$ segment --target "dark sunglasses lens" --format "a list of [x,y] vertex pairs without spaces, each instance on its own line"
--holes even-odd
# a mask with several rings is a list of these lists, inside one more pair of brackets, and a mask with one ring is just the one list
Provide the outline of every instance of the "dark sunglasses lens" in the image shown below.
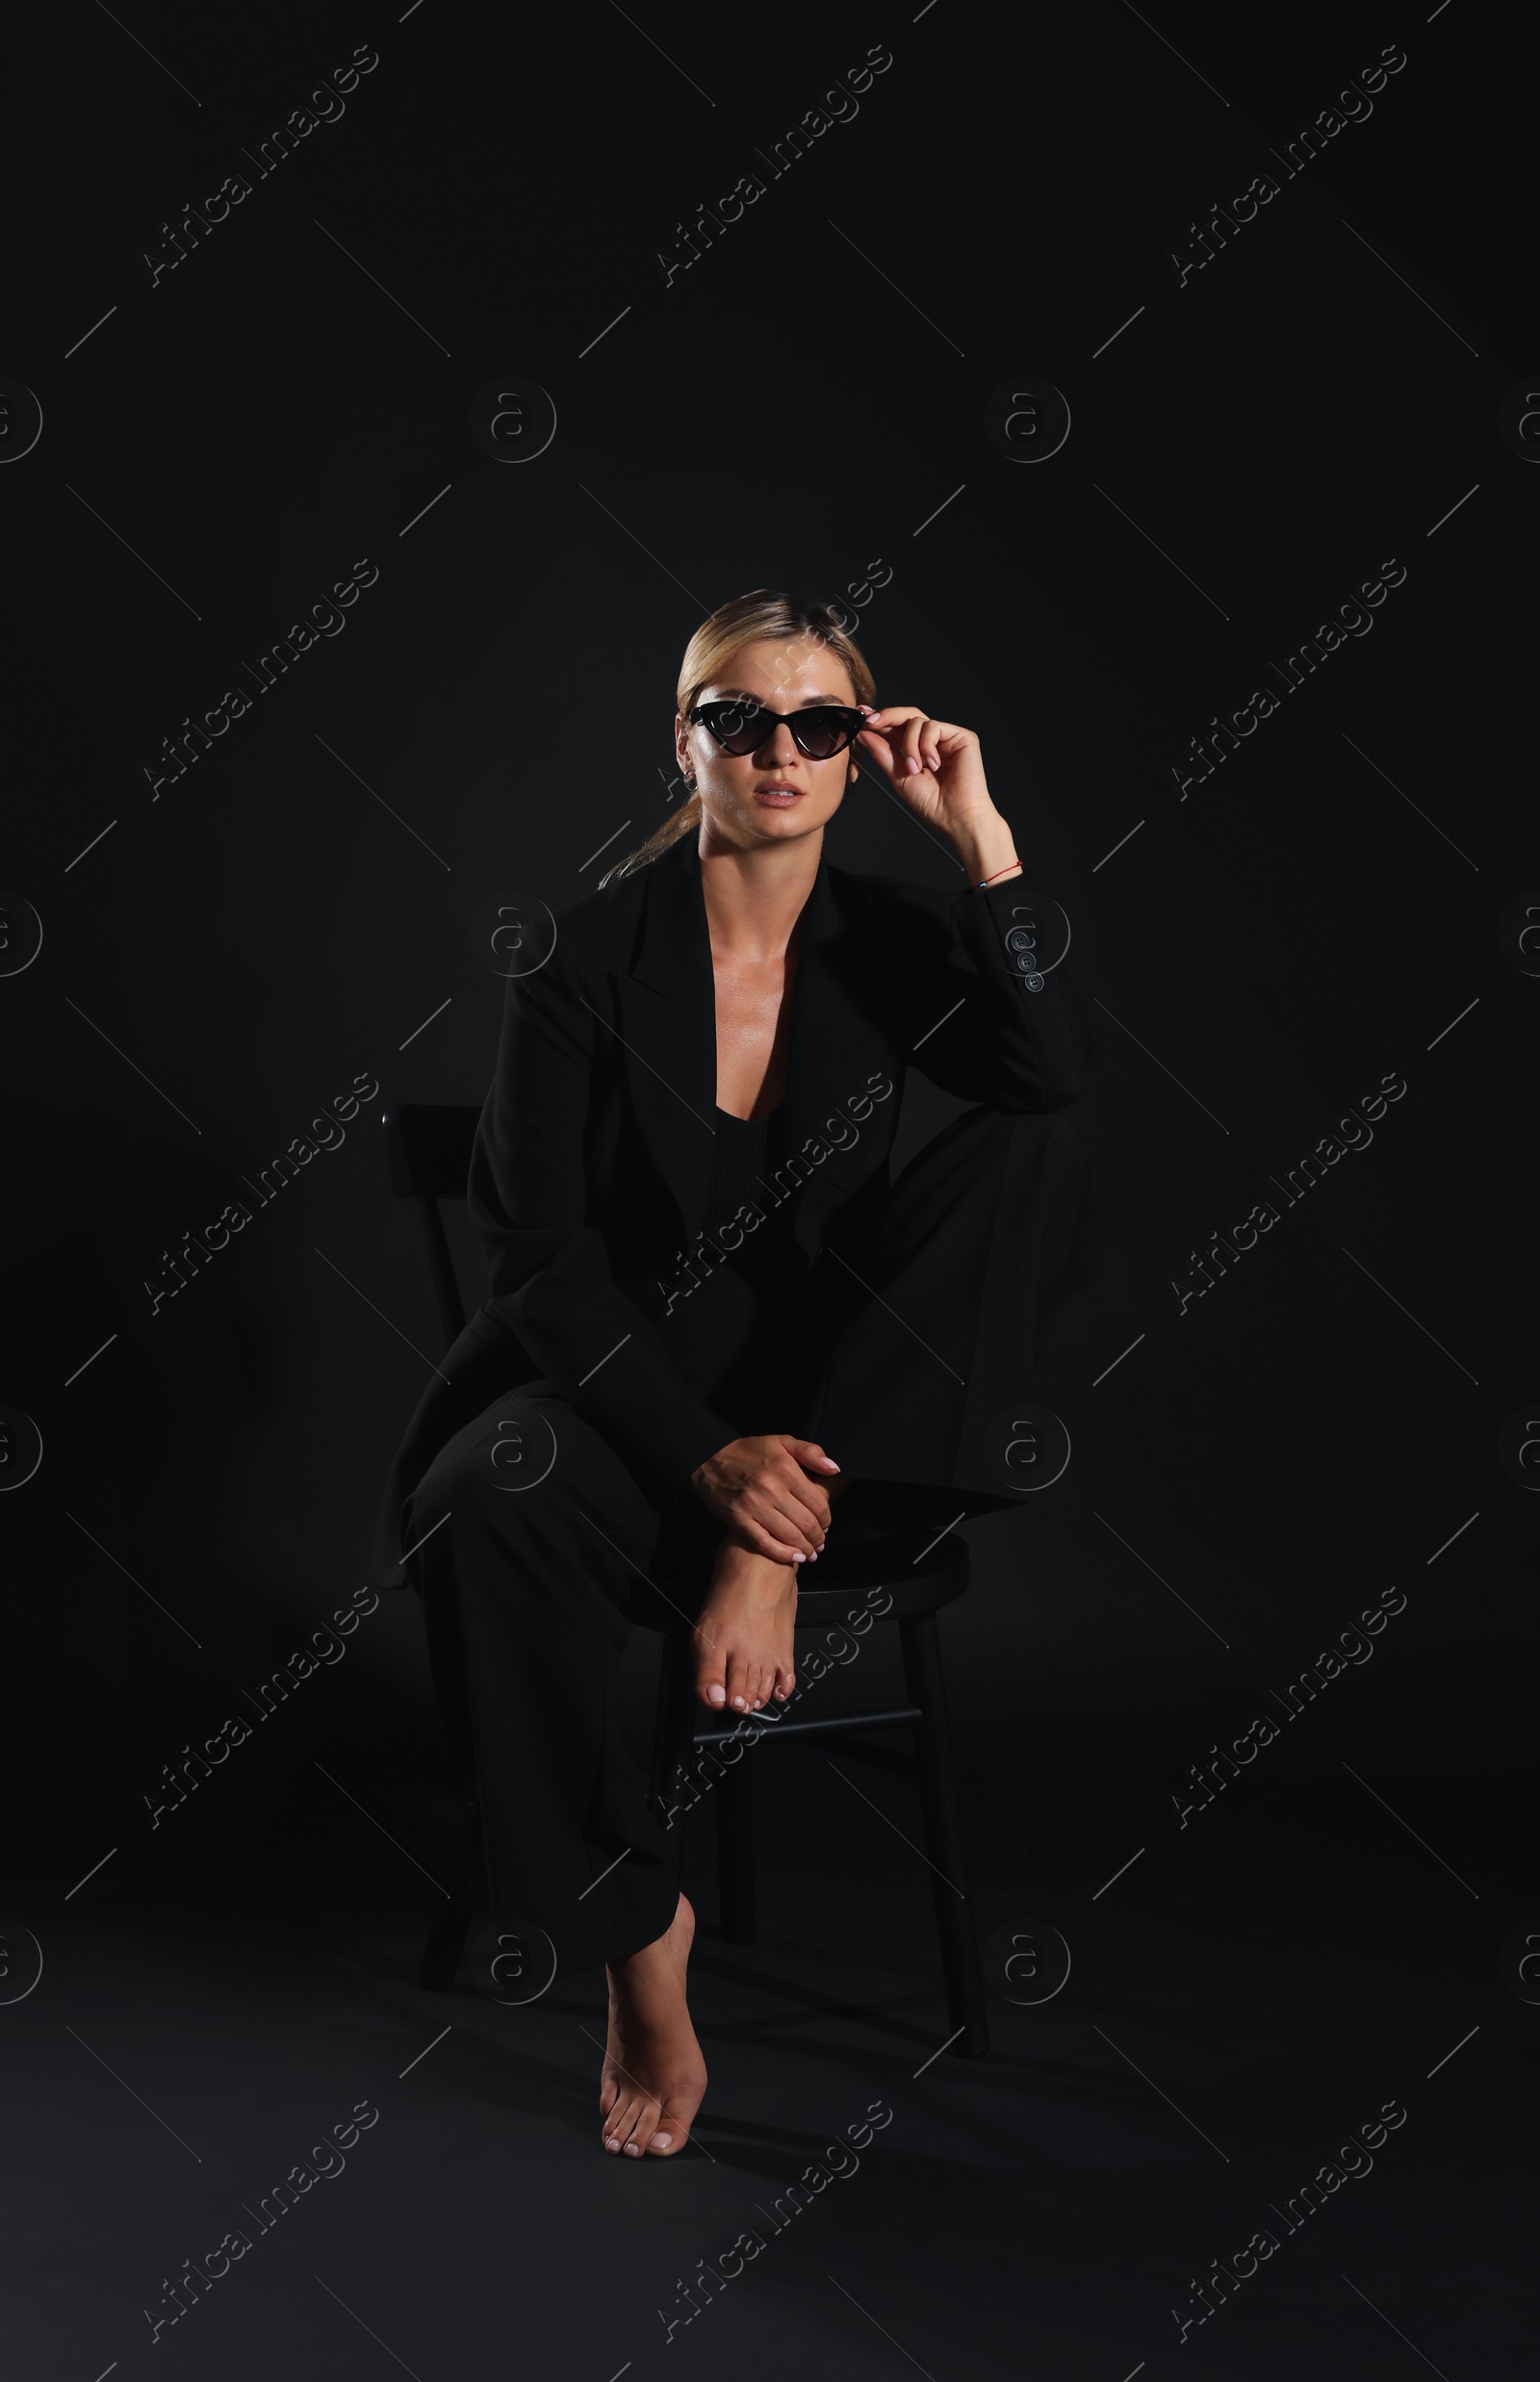
[[845,748],[850,741],[850,730],[844,714],[836,708],[809,708],[798,715],[793,724],[793,736],[799,748],[806,756],[816,759],[832,757]]
[[743,756],[757,750],[764,735],[763,711],[759,705],[723,703],[703,707],[703,717],[710,732],[724,751],[737,756]]

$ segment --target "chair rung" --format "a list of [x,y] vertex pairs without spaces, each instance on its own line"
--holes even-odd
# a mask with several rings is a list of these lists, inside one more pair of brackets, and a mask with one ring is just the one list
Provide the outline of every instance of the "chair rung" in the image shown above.
[[[907,1706],[890,1710],[803,1721],[772,1722],[765,1729],[765,1738],[864,1729],[919,1719],[923,1715],[919,1706]],[[735,1729],[702,1732],[693,1739],[694,1744],[720,1744],[737,1736]],[[755,1715],[744,1715],[745,1722],[753,1722]]]

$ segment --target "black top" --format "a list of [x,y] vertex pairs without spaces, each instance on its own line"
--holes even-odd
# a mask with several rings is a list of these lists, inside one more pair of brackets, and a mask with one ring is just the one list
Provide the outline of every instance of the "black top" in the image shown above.
[[784,1103],[762,1117],[744,1119],[714,1107],[712,1162],[703,1225],[693,1264],[700,1287],[669,1316],[664,1334],[675,1361],[702,1393],[749,1429],[794,1428],[780,1407],[796,1369],[795,1292],[809,1267],[791,1231],[793,1206],[772,1178],[784,1158]]
[[783,1125],[784,1104],[760,1118],[741,1119],[717,1106],[714,1112],[715,1143],[706,1220],[706,1233],[733,1218],[740,1205],[764,1204],[763,1193],[773,1164],[768,1151],[772,1125],[779,1142]]

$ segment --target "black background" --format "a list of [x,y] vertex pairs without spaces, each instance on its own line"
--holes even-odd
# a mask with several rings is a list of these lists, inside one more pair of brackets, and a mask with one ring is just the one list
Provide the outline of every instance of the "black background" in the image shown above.
[[[677,800],[671,723],[680,654],[702,616],[759,584],[842,598],[887,702],[912,702],[979,730],[992,792],[1068,912],[1098,1045],[1077,1121],[1093,1158],[1108,1239],[1102,1273],[1065,1320],[1049,1372],[1074,1446],[1065,1476],[1030,1515],[977,1527],[974,1591],[947,1621],[988,1918],[1054,1918],[1078,1949],[1114,1907],[1086,1900],[1138,1843],[1100,2007],[1125,2016],[1231,1915],[1232,1999],[1273,1986],[1345,2067],[1314,2135],[1357,2122],[1401,2070],[1345,2048],[1396,2022],[1415,2082],[1466,2026],[1485,2036],[1444,2074],[1446,2183],[1519,2089],[1494,2046],[1529,2049],[1534,2019],[1511,1991],[1499,1945],[1533,1916],[1528,1799],[1535,1512],[1497,1441],[1534,1388],[1534,980],[1505,956],[1499,928],[1511,904],[1536,898],[1530,724],[1534,616],[1525,567],[1540,476],[1499,432],[1503,397],[1540,375],[1532,302],[1531,84],[1463,3],[1415,17],[1271,8],[1147,20],[1129,7],[1004,16],[937,3],[916,20],[841,1],[803,14],[69,6],[13,29],[6,124],[12,237],[1,374],[40,401],[42,432],[0,474],[11,688],[4,889],[40,916],[43,942],[24,972],[1,980],[8,1265],[1,1399],[43,1435],[38,1473],[2,1500],[13,1786],[10,1915],[43,1943],[42,1985],[7,2015],[39,2077],[38,2135],[126,2123],[61,2027],[154,2070],[136,2027],[192,2023],[128,1977],[167,1959],[232,2009],[233,1981],[277,1931],[313,1945],[330,1918],[350,1977],[398,1919],[398,1970],[422,1926],[421,1882],[317,1776],[319,1760],[432,1866],[455,1788],[425,1682],[415,1608],[388,1599],[245,1769],[152,1830],[145,1800],[161,1766],[353,1590],[391,1451],[441,1338],[415,1217],[389,1194],[379,1111],[402,1099],[479,1101],[491,1073],[502,989],[473,937],[487,900],[532,896],[559,911]],[[1141,2191],[1067,2220],[1052,2323],[1024,2284],[1027,2330],[962,2352],[939,2279],[893,2329],[937,2375],[1012,2371],[1049,2338],[1071,2377],[1168,2360],[1200,2216],[1144,2281],[1105,2279],[1150,2246]],[[138,2253],[57,2246],[83,2215],[76,2185],[23,2194],[23,2210],[94,2313],[28,2337],[37,2374],[89,2374],[148,2354],[137,2308],[192,2246],[148,2171]],[[1399,2325],[1451,2375],[1514,2371],[1511,2269],[1487,2241],[1439,2267],[1438,2208],[1392,2219],[1376,2254]],[[1219,1731],[1242,1728],[1270,1684],[1397,1582],[1408,1598],[1373,1655],[1270,1757],[1275,1770],[1180,1831],[1171,1792]],[[1385,1074],[1405,1079],[1372,1145],[1345,1160],[1185,1314],[1170,1285],[1214,1228],[1225,1232]],[[163,1251],[212,1218],[357,1075],[380,1095],[203,1274],[152,1314]],[[146,763],[359,560],[379,568],[325,637],[188,773],[152,797]],[[1184,801],[1172,765],[1393,557],[1407,573],[1354,638]],[[1227,2311],[1228,2346],[1190,2339],[1215,2373],[1412,2371],[1416,2359],[1348,2298],[1270,2364],[1270,2322]],[[949,883],[956,865],[869,778],[830,831],[843,863]],[[265,2307],[249,2350],[302,2371],[385,2370],[341,2319]],[[495,461],[471,435],[473,400],[513,378],[550,395],[556,430],[527,463]],[[993,395],[1033,379],[1058,388],[1072,418],[1057,454],[1029,467],[986,433]],[[1399,41],[1408,62],[1350,125],[1292,179],[1275,155],[1347,78]],[[338,119],[259,179],[244,152],[370,43],[379,54]],[[757,153],[884,42],[859,114],[774,181]],[[553,2306],[537,2328],[543,2371],[603,2376],[657,2338],[618,2319],[579,2350]],[[1282,189],[1201,270],[1178,278],[1190,223],[1270,171]],[[471,2369],[451,2311],[378,2326],[424,2377]],[[680,218],[757,171],[769,187],[671,283]],[[241,171],[251,193],[153,284],[164,224]],[[1242,2056],[1224,2087],[1285,2128],[1313,2086],[1302,2040],[1263,2088]],[[156,2355],[227,2372],[245,2324],[211,2309]],[[554,2236],[568,2284],[612,2250],[613,2215],[581,2251],[580,2194]],[[816,2371],[864,2372],[875,2336],[800,2335]],[[910,2178],[937,2256],[963,2257],[922,2158]],[[905,1114],[905,1147],[951,1112],[922,1085]]]

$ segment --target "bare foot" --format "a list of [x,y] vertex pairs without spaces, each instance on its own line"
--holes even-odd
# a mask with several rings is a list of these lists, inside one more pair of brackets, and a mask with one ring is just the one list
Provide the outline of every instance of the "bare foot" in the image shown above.
[[693,1632],[697,1698],[712,1709],[728,1705],[740,1712],[760,1708],[770,1695],[783,1702],[794,1690],[793,1630],[797,1601],[797,1566],[780,1564],[725,1537],[716,1555],[711,1583]]
[[695,1928],[693,1908],[681,1892],[672,1925],[661,1937],[606,1969],[609,1985],[608,2032],[600,2098],[604,2148],[613,2154],[674,2156],[682,2147],[706,2087],[706,2069],[688,2013],[685,1990],[686,1964]]

